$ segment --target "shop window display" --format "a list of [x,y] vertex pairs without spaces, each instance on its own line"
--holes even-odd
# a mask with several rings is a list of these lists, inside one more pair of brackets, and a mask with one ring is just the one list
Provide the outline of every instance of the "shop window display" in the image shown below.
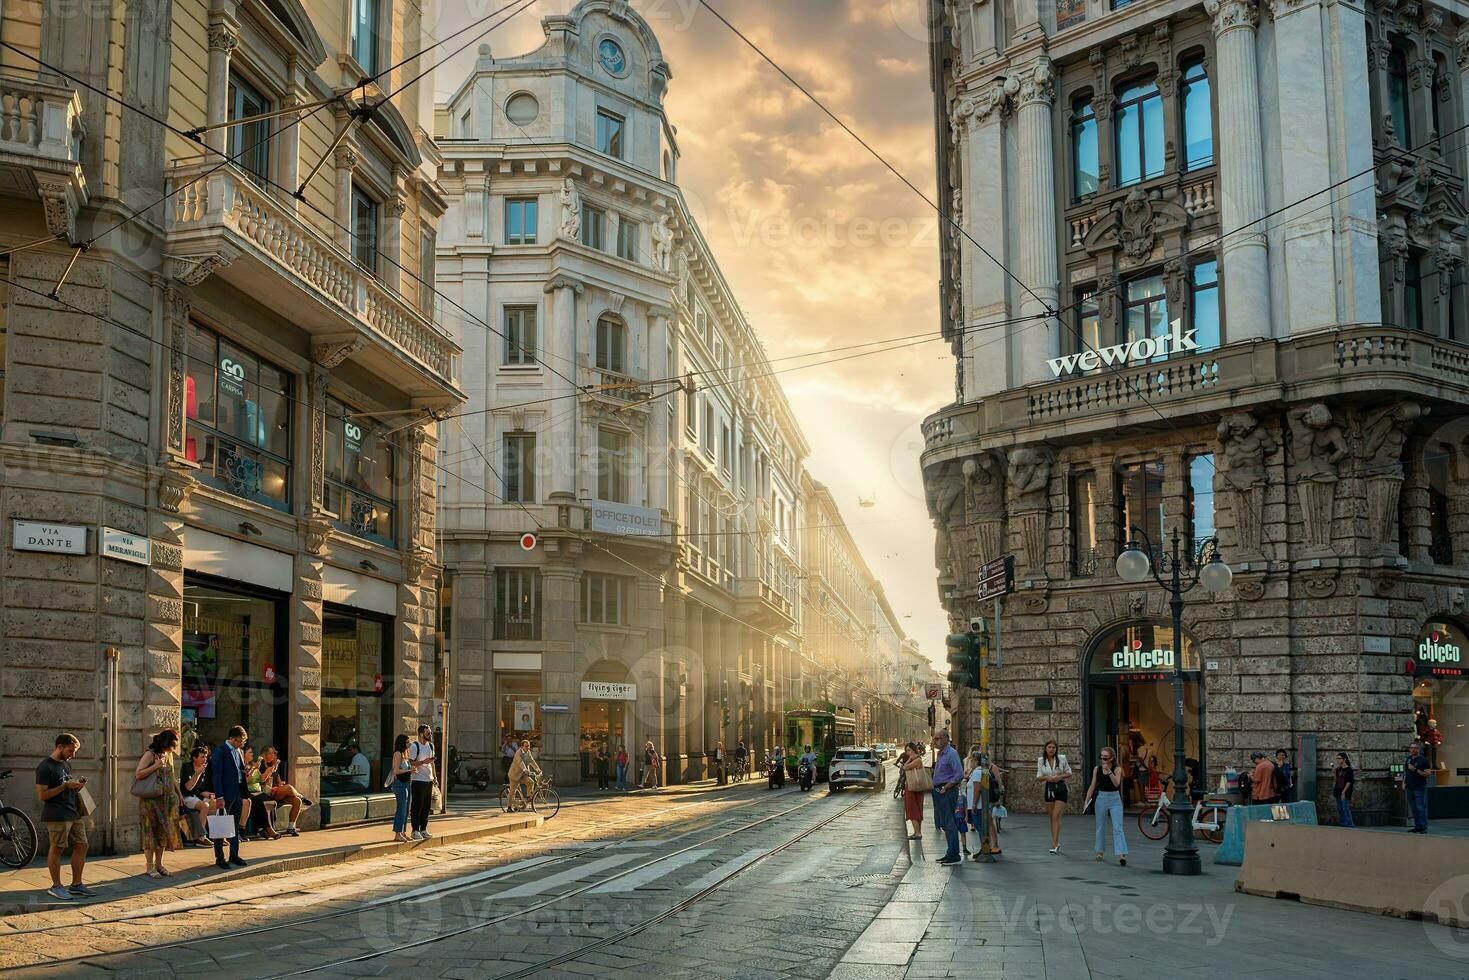
[[184,755],[199,741],[212,748],[224,741],[231,726],[243,725],[256,745],[272,744],[285,732],[282,716],[287,698],[288,669],[281,645],[283,606],[277,600],[190,579],[185,581],[181,681],[181,729]]
[[383,759],[388,756],[392,710],[386,698],[392,680],[388,641],[392,634],[392,622],[328,608],[323,617],[323,668],[321,702],[322,795],[327,797],[381,792]]

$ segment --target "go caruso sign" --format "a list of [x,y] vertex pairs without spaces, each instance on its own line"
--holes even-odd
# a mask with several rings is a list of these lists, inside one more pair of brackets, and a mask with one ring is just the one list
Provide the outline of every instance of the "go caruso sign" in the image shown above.
[[1120,367],[1134,362],[1145,361],[1200,349],[1195,339],[1195,330],[1182,331],[1181,320],[1175,319],[1170,326],[1170,332],[1162,336],[1139,338],[1126,343],[1091,349],[1050,359],[1046,362],[1057,379],[1076,370],[1085,372],[1094,371],[1102,367]]

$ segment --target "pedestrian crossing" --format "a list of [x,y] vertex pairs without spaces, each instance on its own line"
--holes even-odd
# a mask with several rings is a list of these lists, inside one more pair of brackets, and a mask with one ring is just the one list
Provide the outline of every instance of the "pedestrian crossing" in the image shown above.
[[664,858],[591,890],[591,894],[625,893],[651,884],[687,865],[703,859],[715,851],[711,849],[696,849]]
[[535,897],[632,862],[643,854],[623,852],[573,867],[566,871],[523,884],[487,897],[491,901],[504,901]]

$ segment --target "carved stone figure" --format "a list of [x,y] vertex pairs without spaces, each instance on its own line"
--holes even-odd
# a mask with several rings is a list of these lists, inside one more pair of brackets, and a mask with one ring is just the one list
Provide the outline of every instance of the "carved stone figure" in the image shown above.
[[1188,226],[1189,216],[1182,206],[1152,196],[1140,188],[1136,188],[1123,200],[1114,204],[1111,210],[1094,225],[1085,237],[1084,247],[1091,254],[1121,248],[1125,262],[1132,264],[1145,260],[1152,252],[1159,236]]
[[1266,460],[1280,448],[1274,437],[1261,426],[1253,413],[1241,412],[1223,417],[1216,433],[1220,444],[1219,458],[1225,487],[1233,494],[1233,511],[1237,544],[1244,553],[1252,555],[1263,554],[1261,538],[1265,497]]
[[1306,553],[1331,553],[1330,540],[1339,465],[1348,452],[1344,436],[1325,403],[1316,403],[1308,407],[1290,412],[1288,416],[1294,460],[1291,476],[1297,486],[1302,513]]
[[564,238],[575,239],[579,237],[581,224],[581,198],[573,180],[568,176],[563,182],[559,195],[561,210],[560,235]]
[[1011,526],[1019,532],[1022,563],[1031,578],[1044,576],[1045,547],[1048,524],[1048,499],[1047,494],[1052,462],[1050,451],[1042,448],[1023,447],[1011,453],[1009,460],[1008,483],[1013,517]]
[[671,273],[673,269],[673,243],[674,235],[671,216],[665,211],[659,218],[652,231],[654,256],[657,267],[664,272]]
[[993,454],[983,453],[964,461],[963,468],[967,519],[975,535],[980,561],[992,560],[1004,553],[1005,484],[999,463]]
[[929,510],[936,531],[935,564],[941,575],[948,575],[958,582],[962,574],[963,547],[955,547],[957,533],[964,525],[964,484],[953,462],[936,465],[930,472],[926,481]]
[[1364,422],[1361,461],[1368,504],[1369,544],[1374,544],[1382,554],[1397,555],[1399,550],[1396,530],[1400,495],[1404,477],[1403,454],[1405,445],[1415,423],[1424,413],[1423,407],[1415,402],[1403,401],[1379,410]]

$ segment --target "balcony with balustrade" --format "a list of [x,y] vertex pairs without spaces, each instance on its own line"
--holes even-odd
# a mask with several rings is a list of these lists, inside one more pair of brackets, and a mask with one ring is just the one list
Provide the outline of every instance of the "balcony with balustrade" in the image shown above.
[[1140,429],[1209,423],[1228,411],[1358,395],[1370,397],[1409,397],[1455,404],[1469,402],[1469,346],[1417,331],[1381,325],[1353,325],[1276,340],[1250,340],[1166,360],[1070,376],[1003,391],[979,401],[953,404],[929,416],[923,424],[925,465],[977,451],[1011,446],[1018,442],[1046,441],[1059,445],[1085,441],[1129,427]]
[[88,202],[88,189],[80,160],[85,134],[80,96],[73,88],[0,73],[0,193],[39,198],[44,205],[44,215],[49,232],[70,241],[75,239],[75,221],[78,210]]
[[169,171],[168,255],[180,265],[174,276],[186,284],[196,284],[213,274],[248,295],[270,298],[271,307],[283,311],[318,344],[350,358],[425,407],[448,407],[463,401],[458,375],[461,347],[429,318],[386,283],[357,264],[339,245],[324,238],[289,206],[259,187],[246,173],[232,166],[193,162],[175,164]]

